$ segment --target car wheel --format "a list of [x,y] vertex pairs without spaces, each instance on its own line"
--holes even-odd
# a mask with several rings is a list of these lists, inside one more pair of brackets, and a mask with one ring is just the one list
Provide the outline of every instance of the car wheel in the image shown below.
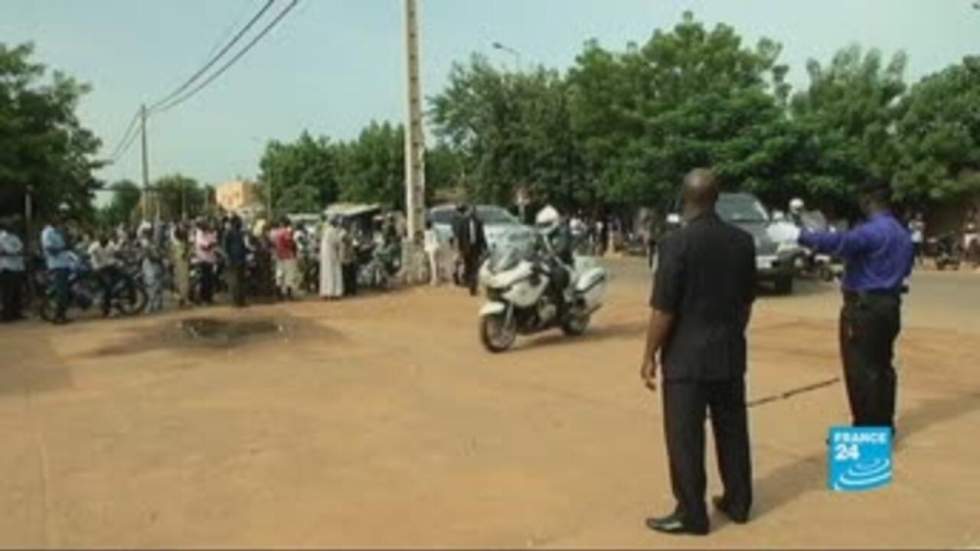
[[777,293],[787,295],[792,294],[794,284],[794,280],[792,276],[785,276],[778,278],[775,282],[775,289]]

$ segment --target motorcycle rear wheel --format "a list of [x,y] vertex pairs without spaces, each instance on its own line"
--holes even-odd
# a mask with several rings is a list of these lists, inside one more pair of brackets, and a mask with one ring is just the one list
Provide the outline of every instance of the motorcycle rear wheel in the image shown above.
[[480,334],[482,343],[487,350],[493,353],[498,353],[503,352],[511,348],[516,340],[517,334],[517,326],[516,321],[512,315],[508,324],[506,313],[500,313],[491,315],[482,316],[480,322]]

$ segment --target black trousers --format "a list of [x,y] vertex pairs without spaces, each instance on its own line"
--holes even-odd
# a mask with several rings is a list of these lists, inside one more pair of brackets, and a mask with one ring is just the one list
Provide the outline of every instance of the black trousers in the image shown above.
[[0,303],[2,303],[2,315],[0,318],[4,321],[10,321],[18,319],[22,316],[22,298],[24,291],[24,271],[0,270]]
[[900,331],[901,321],[901,298],[897,295],[859,295],[846,294],[840,320],[840,348],[848,397],[854,426],[894,426],[894,420],[897,386],[897,378],[893,363],[895,341]]
[[245,306],[245,264],[229,264],[229,289],[232,299],[233,305],[238,307]]
[[711,382],[665,381],[662,386],[665,430],[672,490],[677,503],[676,512],[687,526],[706,530],[709,522],[705,502],[706,483],[705,464],[705,423],[707,410],[711,411],[711,423],[716,444],[717,460],[724,489],[724,499],[728,510],[732,515],[747,518],[752,501],[751,468],[744,378],[740,377],[729,381]]
[[113,266],[102,268],[96,272],[97,280],[99,281],[102,292],[102,312],[104,316],[110,313],[112,301],[112,291],[118,277],[118,269]]
[[200,295],[199,299],[202,303],[211,304],[213,301],[214,291],[215,265],[206,261],[199,264],[200,276]]
[[357,294],[357,271],[358,267],[356,263],[348,263],[342,265],[342,274],[344,290],[344,296],[353,296]]
[[471,253],[461,254],[464,266],[464,279],[471,295],[476,296],[478,289],[478,278],[480,262],[480,253],[469,252]]

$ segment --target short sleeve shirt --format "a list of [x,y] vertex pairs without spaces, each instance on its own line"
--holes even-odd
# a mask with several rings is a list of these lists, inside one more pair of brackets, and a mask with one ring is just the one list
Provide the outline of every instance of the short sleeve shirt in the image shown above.
[[664,381],[723,381],[742,376],[746,369],[746,346],[745,331],[751,306],[755,296],[756,273],[754,240],[748,233],[724,222],[712,212],[696,218],[684,227],[669,234],[659,243],[658,264],[650,303],[653,308],[674,315],[674,325],[661,353]]

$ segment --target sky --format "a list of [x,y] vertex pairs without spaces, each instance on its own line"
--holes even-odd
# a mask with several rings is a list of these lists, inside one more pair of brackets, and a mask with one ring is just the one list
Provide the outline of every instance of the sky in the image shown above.
[[[790,80],[797,88],[806,85],[806,60],[828,61],[836,50],[853,43],[881,49],[887,57],[901,48],[910,56],[906,77],[912,81],[980,51],[980,12],[967,0],[420,0],[422,86],[425,96],[437,94],[445,84],[452,65],[478,51],[505,69],[538,65],[567,69],[588,39],[595,38],[606,48],[622,50],[629,41],[643,43],[657,28],[670,29],[687,9],[707,25],[730,24],[751,44],[766,36],[783,44],[782,62],[791,65]],[[242,60],[191,100],[148,121],[150,178],[179,172],[209,183],[257,176],[259,159],[268,139],[290,141],[305,130],[339,139],[352,139],[370,120],[404,120],[403,0],[301,0],[297,7]],[[105,157],[115,148],[129,121],[142,102],[150,104],[165,96],[200,68],[226,39],[265,3],[261,0],[0,0],[0,41],[11,44],[33,41],[37,60],[92,85],[92,92],[83,98],[78,111],[82,122],[103,140]],[[123,178],[141,181],[138,141],[119,161],[97,174],[108,182]],[[520,57],[492,48],[497,41],[519,52]],[[268,15],[274,15],[290,0],[277,0]]]

